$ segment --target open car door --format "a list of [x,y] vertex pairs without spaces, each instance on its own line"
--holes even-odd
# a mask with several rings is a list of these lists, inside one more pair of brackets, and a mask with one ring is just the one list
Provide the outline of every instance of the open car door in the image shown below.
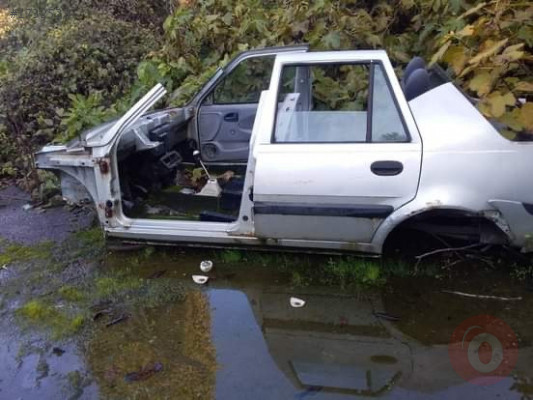
[[270,48],[247,51],[240,54],[228,64],[218,78],[206,88],[199,93],[191,103],[197,106],[197,138],[202,159],[208,164],[225,163],[246,163],[248,158],[249,145],[261,92],[269,87],[275,57],[280,54],[308,52],[308,45],[300,45],[275,48]]

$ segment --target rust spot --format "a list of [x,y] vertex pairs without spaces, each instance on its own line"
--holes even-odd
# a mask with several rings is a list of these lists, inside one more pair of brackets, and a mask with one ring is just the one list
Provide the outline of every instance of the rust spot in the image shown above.
[[100,169],[100,173],[105,174],[109,173],[109,162],[105,159],[100,159],[98,163]]

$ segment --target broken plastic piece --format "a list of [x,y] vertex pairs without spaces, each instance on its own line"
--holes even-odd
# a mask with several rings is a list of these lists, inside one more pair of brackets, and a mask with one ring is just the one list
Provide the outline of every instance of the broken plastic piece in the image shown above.
[[202,196],[219,197],[222,191],[222,190],[216,179],[209,179],[205,185],[202,189],[197,195]]
[[299,308],[303,307],[306,303],[304,300],[294,297],[291,297],[290,300],[290,305],[294,308]]
[[205,260],[200,263],[200,270],[205,273],[207,273],[211,270],[213,266],[213,262],[209,260]]
[[196,193],[195,192],[194,189],[188,188],[182,188],[179,192],[182,194],[188,195],[192,195]]
[[34,207],[30,204],[26,204],[22,206],[22,209],[25,211],[27,211],[33,208]]
[[200,284],[205,284],[208,280],[209,279],[207,276],[201,275],[193,275],[192,278],[195,283]]

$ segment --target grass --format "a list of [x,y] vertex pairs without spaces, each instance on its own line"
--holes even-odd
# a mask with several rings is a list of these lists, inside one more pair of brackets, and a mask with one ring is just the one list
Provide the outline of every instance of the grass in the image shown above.
[[240,251],[236,250],[223,250],[220,256],[222,261],[227,264],[236,263],[242,261],[243,257]]
[[390,260],[367,258],[352,256],[333,256],[250,251],[226,250],[214,253],[214,257],[226,264],[237,265],[252,265],[266,267],[282,273],[286,273],[292,285],[300,287],[313,285],[336,286],[344,289],[353,287],[362,288],[369,288],[382,287],[390,277],[407,277],[417,275],[439,277],[443,270],[438,264],[425,264],[417,271],[412,264],[399,260]]
[[43,242],[32,246],[27,246],[19,244],[7,244],[0,254],[0,266],[7,265],[15,262],[26,261],[36,259],[47,259],[51,257],[51,251],[53,246],[53,242]]
[[143,284],[143,280],[135,276],[124,276],[120,277],[116,276],[106,276],[95,279],[96,297],[106,299],[120,297],[126,292],[133,291],[140,288]]
[[17,313],[28,322],[34,325],[40,325],[50,330],[52,334],[52,338],[57,340],[74,334],[80,331],[85,321],[85,317],[80,314],[70,315],[47,303],[40,300],[34,299],[29,301],[23,306],[17,310]]
[[84,295],[80,290],[75,287],[67,285],[63,285],[58,291],[59,294],[64,300],[73,302],[77,302],[83,300],[84,296]]

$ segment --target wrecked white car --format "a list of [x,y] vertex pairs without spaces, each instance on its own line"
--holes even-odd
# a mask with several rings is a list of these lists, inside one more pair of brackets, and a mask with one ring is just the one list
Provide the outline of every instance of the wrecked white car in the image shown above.
[[243,53],[215,74],[187,106],[146,113],[165,93],[163,86],[157,85],[120,119],[94,128],[68,144],[45,146],[36,156],[37,167],[61,171],[63,195],[74,202],[86,196],[95,202],[100,222],[109,236],[130,240],[220,246],[254,246],[382,253],[389,240],[407,230],[427,232],[436,237],[464,240],[474,243],[503,244],[522,250],[528,248],[528,235],[533,232],[533,195],[531,173],[533,162],[533,143],[507,141],[437,66],[428,70],[418,57],[407,66],[400,83],[385,51],[308,52],[307,46],[261,49]]

